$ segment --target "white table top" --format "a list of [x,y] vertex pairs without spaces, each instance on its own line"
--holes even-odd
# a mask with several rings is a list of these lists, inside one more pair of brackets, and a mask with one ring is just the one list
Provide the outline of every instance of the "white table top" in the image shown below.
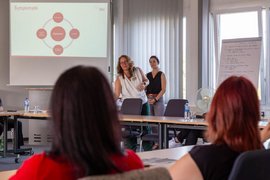
[[146,166],[151,165],[149,166],[158,167],[167,167],[174,163],[175,161],[179,159],[192,149],[193,146],[183,146],[181,147],[173,148],[169,149],[165,149],[152,151],[142,152],[137,153],[137,154],[143,161]]
[[17,170],[10,170],[8,171],[0,171],[0,179],[3,180],[7,180],[16,173]]

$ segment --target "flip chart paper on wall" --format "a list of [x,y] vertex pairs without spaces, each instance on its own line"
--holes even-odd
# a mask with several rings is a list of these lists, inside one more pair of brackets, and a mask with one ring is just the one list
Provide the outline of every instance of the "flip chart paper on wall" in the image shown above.
[[233,39],[223,40],[222,42],[222,46],[220,62],[219,71],[218,81],[218,85],[222,83],[224,80],[233,75],[239,76],[243,76],[247,78],[253,83],[256,88],[258,88],[259,70],[261,54],[261,43],[262,39],[260,37],[258,38],[249,38]]

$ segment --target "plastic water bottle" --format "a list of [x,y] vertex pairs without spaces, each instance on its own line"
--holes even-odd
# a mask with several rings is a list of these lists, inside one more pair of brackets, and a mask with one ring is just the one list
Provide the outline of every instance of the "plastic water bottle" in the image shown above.
[[190,118],[190,108],[188,102],[187,102],[184,107],[184,118],[185,120],[189,120]]
[[24,103],[24,110],[25,112],[29,112],[30,104],[30,102],[28,98],[25,98]]

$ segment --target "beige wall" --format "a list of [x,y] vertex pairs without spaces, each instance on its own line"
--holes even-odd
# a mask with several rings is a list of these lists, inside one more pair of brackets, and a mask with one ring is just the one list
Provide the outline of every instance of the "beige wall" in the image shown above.
[[19,109],[23,108],[23,102],[24,98],[28,96],[27,90],[21,87],[16,87],[8,86],[9,82],[9,0],[1,0],[0,3],[0,97],[2,98],[4,107],[6,109]]
[[[7,85],[9,84],[9,0],[1,0],[0,3],[0,98],[2,99],[4,108],[6,110],[10,109],[14,109],[18,110],[23,109],[23,102],[25,98],[29,96],[30,100],[30,105],[33,106],[37,105],[43,109],[47,109],[50,96],[50,91],[42,91],[38,92],[32,91],[29,95],[26,87],[11,86]],[[21,120],[23,124],[23,131],[24,137],[28,137],[28,120],[23,119],[25,120]]]
[[[28,95],[28,91],[21,87],[16,87],[8,86],[9,82],[9,0],[1,0],[0,3],[0,96],[3,102],[4,109],[22,109],[23,107],[23,101]],[[28,120],[24,120],[23,123],[23,133],[26,138],[28,135]]]

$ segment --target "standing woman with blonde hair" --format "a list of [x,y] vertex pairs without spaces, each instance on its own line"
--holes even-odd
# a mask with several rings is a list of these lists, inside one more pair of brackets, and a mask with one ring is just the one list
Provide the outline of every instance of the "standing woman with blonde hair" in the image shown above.
[[121,100],[123,100],[127,98],[138,98],[142,99],[143,103],[143,106],[141,115],[149,115],[149,105],[147,101],[147,97],[145,91],[146,86],[149,84],[149,81],[142,70],[138,67],[135,67],[133,61],[126,55],[121,55],[118,60],[117,70],[118,74],[117,78],[115,82],[115,96],[118,100],[121,94]]
[[[117,78],[115,82],[115,95],[116,99],[119,99],[121,94],[121,99],[122,101],[127,98],[138,98],[142,99],[143,106],[142,109],[141,115],[149,115],[150,113],[150,109],[145,91],[146,86],[149,84],[149,81],[142,70],[138,67],[135,67],[132,60],[126,55],[121,55],[118,60],[117,70],[118,74]],[[128,148],[133,150],[136,151],[137,145],[137,137],[133,137],[131,134],[129,137],[125,138],[125,144]],[[143,147],[144,151],[152,150],[153,142],[145,141],[143,141]],[[144,134],[150,132],[150,128],[148,127],[144,127]]]

